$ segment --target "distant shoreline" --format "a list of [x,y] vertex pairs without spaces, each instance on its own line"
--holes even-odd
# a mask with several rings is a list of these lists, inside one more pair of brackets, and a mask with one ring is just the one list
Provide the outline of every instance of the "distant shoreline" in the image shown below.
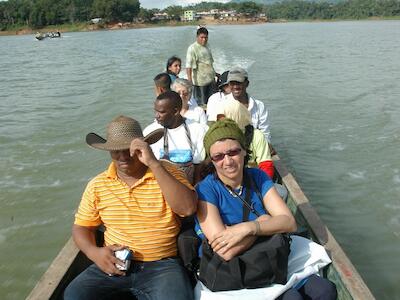
[[89,24],[85,23],[65,24],[57,26],[55,25],[49,26],[39,29],[34,29],[27,27],[16,27],[14,30],[0,31],[0,36],[25,35],[31,35],[39,32],[43,33],[57,31],[62,33],[71,32],[79,32],[102,31],[116,30],[149,28],[164,27],[192,26],[205,25],[246,25],[267,23],[267,20],[251,20],[243,19],[238,21],[212,20],[205,20],[193,22],[181,22],[173,21],[154,23],[124,23],[102,24]]
[[117,23],[104,25],[90,24],[84,23],[66,24],[49,26],[39,29],[34,29],[27,27],[17,27],[12,30],[0,31],[0,36],[27,35],[32,35],[38,32],[49,32],[58,31],[62,33],[69,32],[80,32],[101,31],[148,28],[165,27],[169,27],[207,25],[248,25],[270,23],[281,23],[304,22],[327,22],[350,21],[360,21],[373,20],[377,21],[390,20],[400,20],[400,17],[369,17],[371,18],[359,19],[297,19],[299,20],[281,19],[268,20],[262,19],[257,20],[245,19],[241,19],[236,21],[230,20],[205,20],[193,22],[182,22],[172,21],[156,23]]

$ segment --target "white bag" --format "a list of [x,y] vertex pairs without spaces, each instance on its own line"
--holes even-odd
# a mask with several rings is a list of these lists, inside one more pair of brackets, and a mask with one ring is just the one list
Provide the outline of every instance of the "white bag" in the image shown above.
[[291,236],[292,240],[291,245],[291,250],[288,263],[288,282],[284,285],[278,284],[274,284],[268,287],[256,289],[246,289],[231,291],[213,292],[210,290],[199,281],[197,283],[194,292],[195,300],[245,300],[249,299],[256,300],[274,300],[286,291],[300,282],[305,278],[318,273],[320,269],[332,262],[331,261],[323,246],[320,245],[308,239],[298,236]]

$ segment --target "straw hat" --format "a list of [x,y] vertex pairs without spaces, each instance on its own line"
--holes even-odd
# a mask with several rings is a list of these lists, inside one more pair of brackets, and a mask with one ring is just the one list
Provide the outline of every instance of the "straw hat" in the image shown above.
[[109,151],[118,150],[122,150],[129,149],[131,141],[136,138],[141,138],[149,144],[152,144],[158,141],[162,137],[164,133],[164,129],[158,129],[150,133],[144,138],[141,127],[137,120],[121,115],[110,122],[107,127],[106,138],[108,139],[105,139],[95,133],[89,133],[86,137],[86,141],[89,146],[97,149]]

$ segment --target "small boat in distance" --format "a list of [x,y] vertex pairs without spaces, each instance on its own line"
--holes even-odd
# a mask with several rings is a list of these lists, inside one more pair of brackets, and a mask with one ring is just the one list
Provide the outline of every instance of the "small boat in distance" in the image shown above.
[[61,37],[61,33],[58,31],[54,32],[49,32],[45,33],[37,32],[35,36],[36,39],[38,40],[42,40],[46,38],[59,38]]
[[[348,300],[352,299],[363,300],[371,300],[375,299],[371,292],[349,259],[310,203],[298,184],[294,177],[283,164],[278,155],[274,155],[273,159],[277,174],[281,183],[286,186],[289,193],[287,204],[295,217],[298,226],[306,236],[324,247],[333,262],[327,266],[322,270],[322,274],[336,285],[339,300]],[[26,299],[28,300],[47,299],[63,299],[63,293],[68,284],[82,271],[92,263],[76,246],[71,237]],[[124,295],[119,295],[114,299],[135,299],[130,295],[122,294]],[[100,232],[97,238],[98,245],[102,245],[102,236]]]

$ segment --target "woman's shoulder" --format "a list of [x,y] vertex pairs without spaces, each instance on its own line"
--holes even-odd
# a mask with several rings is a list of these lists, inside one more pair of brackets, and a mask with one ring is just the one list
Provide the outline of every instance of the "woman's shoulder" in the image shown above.
[[179,77],[177,76],[176,75],[169,72],[168,73],[168,74],[171,80],[171,84],[172,83]]
[[270,182],[270,179],[263,170],[262,170],[258,168],[247,168],[247,171],[250,176],[257,182],[263,182],[269,180]]
[[214,174],[208,174],[208,175],[199,182],[198,182],[197,186],[201,186],[203,187],[210,186],[214,185],[217,181],[217,179],[216,179]]
[[216,177],[214,173],[210,173],[212,174],[209,174],[199,182],[197,183],[196,187],[199,187],[203,190],[209,190],[207,191],[215,190],[219,189],[220,186],[218,178]]

